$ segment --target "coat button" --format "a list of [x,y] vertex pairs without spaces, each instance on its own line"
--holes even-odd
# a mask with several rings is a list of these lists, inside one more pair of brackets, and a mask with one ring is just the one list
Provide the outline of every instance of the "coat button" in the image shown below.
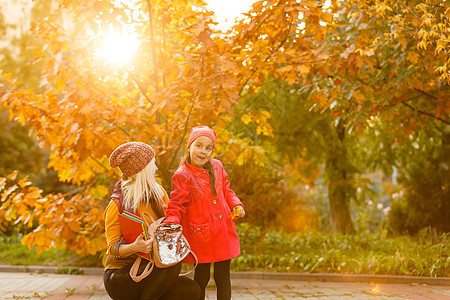
[[220,219],[222,219],[222,215],[220,213],[219,218]]
[[203,169],[203,173],[206,173],[208,171],[204,170]]
[[200,231],[201,230],[200,227],[197,227],[197,231]]
[[213,204],[217,204],[217,200],[213,200]]

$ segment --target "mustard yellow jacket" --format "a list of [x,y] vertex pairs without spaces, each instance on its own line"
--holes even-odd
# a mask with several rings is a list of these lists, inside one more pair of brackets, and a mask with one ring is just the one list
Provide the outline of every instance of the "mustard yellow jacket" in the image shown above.
[[[110,255],[110,251],[111,247],[119,241],[122,237],[122,233],[118,216],[119,209],[115,201],[111,200],[105,210],[105,231],[107,242],[107,252],[105,264],[105,269],[119,269],[124,266],[133,263],[137,256],[135,255],[130,256],[123,258],[115,258]],[[152,216],[155,220],[159,218],[152,209],[150,205],[142,205],[138,210],[141,217],[145,211]],[[168,200],[168,196],[166,192],[162,186],[160,186],[164,193],[163,201],[167,204]],[[117,183],[115,192],[118,184],[120,189],[120,182]]]

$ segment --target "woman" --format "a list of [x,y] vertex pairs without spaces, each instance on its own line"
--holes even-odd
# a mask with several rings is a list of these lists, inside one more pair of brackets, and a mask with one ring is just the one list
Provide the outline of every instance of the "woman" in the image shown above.
[[[104,275],[104,283],[106,291],[111,298],[116,300],[125,299],[199,299],[200,289],[196,282],[186,277],[179,277],[181,263],[171,267],[160,269],[155,266],[150,274],[140,282],[133,281],[129,273],[131,267],[136,258],[136,252],[150,253],[151,242],[144,239],[143,235],[139,236],[132,244],[126,244],[123,239],[118,214],[124,210],[142,216],[145,212],[151,215],[155,220],[165,215],[168,199],[167,192],[154,180],[157,169],[155,162],[155,151],[148,145],[141,142],[130,142],[117,147],[109,158],[111,167],[119,167],[122,173],[122,180],[116,183],[114,193],[105,211],[105,230],[107,242],[107,252]],[[139,272],[143,270],[148,261],[142,260]]]

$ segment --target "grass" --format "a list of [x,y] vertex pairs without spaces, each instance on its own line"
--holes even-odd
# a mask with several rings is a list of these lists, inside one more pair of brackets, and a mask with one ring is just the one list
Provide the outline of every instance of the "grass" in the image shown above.
[[60,266],[94,267],[102,267],[100,256],[90,256],[86,257],[80,256],[75,253],[68,250],[60,248],[48,250],[43,250],[40,255],[37,254],[35,249],[30,250],[24,245],[20,244],[21,235],[10,237],[0,237],[0,264],[7,265],[25,265]]
[[446,234],[441,235],[438,242],[434,243],[427,239],[404,236],[387,238],[377,234],[343,235],[326,235],[319,232],[297,233],[287,233],[275,231],[264,232],[259,228],[253,228],[243,223],[238,226],[238,230],[242,252],[240,256],[232,260],[232,269],[240,271],[256,270],[263,271],[343,273],[356,274],[379,274],[425,276],[437,277],[450,276],[450,235]]
[[[232,260],[231,268],[235,271],[303,272],[343,273],[350,274],[382,274],[439,277],[450,277],[450,234],[442,234],[437,241],[432,241],[425,236],[419,237],[402,236],[389,238],[378,234],[342,235],[327,235],[319,232],[297,233],[288,233],[277,231],[264,232],[260,228],[252,227],[245,223],[241,223],[237,227],[242,251],[241,255]],[[100,255],[95,256],[83,257],[65,249],[53,249],[37,255],[35,250],[29,251],[26,246],[20,244],[20,236],[14,237],[0,237],[0,264],[7,265],[35,265],[58,266],[61,272],[77,272],[76,267],[102,267]],[[71,269],[66,266],[75,267]]]

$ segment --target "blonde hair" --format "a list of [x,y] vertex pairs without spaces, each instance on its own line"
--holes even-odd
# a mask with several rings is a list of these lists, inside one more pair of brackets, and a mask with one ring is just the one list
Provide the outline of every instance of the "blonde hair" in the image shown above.
[[124,206],[125,210],[133,211],[137,212],[141,204],[150,204],[154,212],[160,217],[164,216],[166,206],[163,200],[164,196],[164,193],[161,186],[157,183],[154,175],[157,169],[155,162],[155,158],[153,158],[147,166],[135,175],[122,179],[122,190],[124,197]]

